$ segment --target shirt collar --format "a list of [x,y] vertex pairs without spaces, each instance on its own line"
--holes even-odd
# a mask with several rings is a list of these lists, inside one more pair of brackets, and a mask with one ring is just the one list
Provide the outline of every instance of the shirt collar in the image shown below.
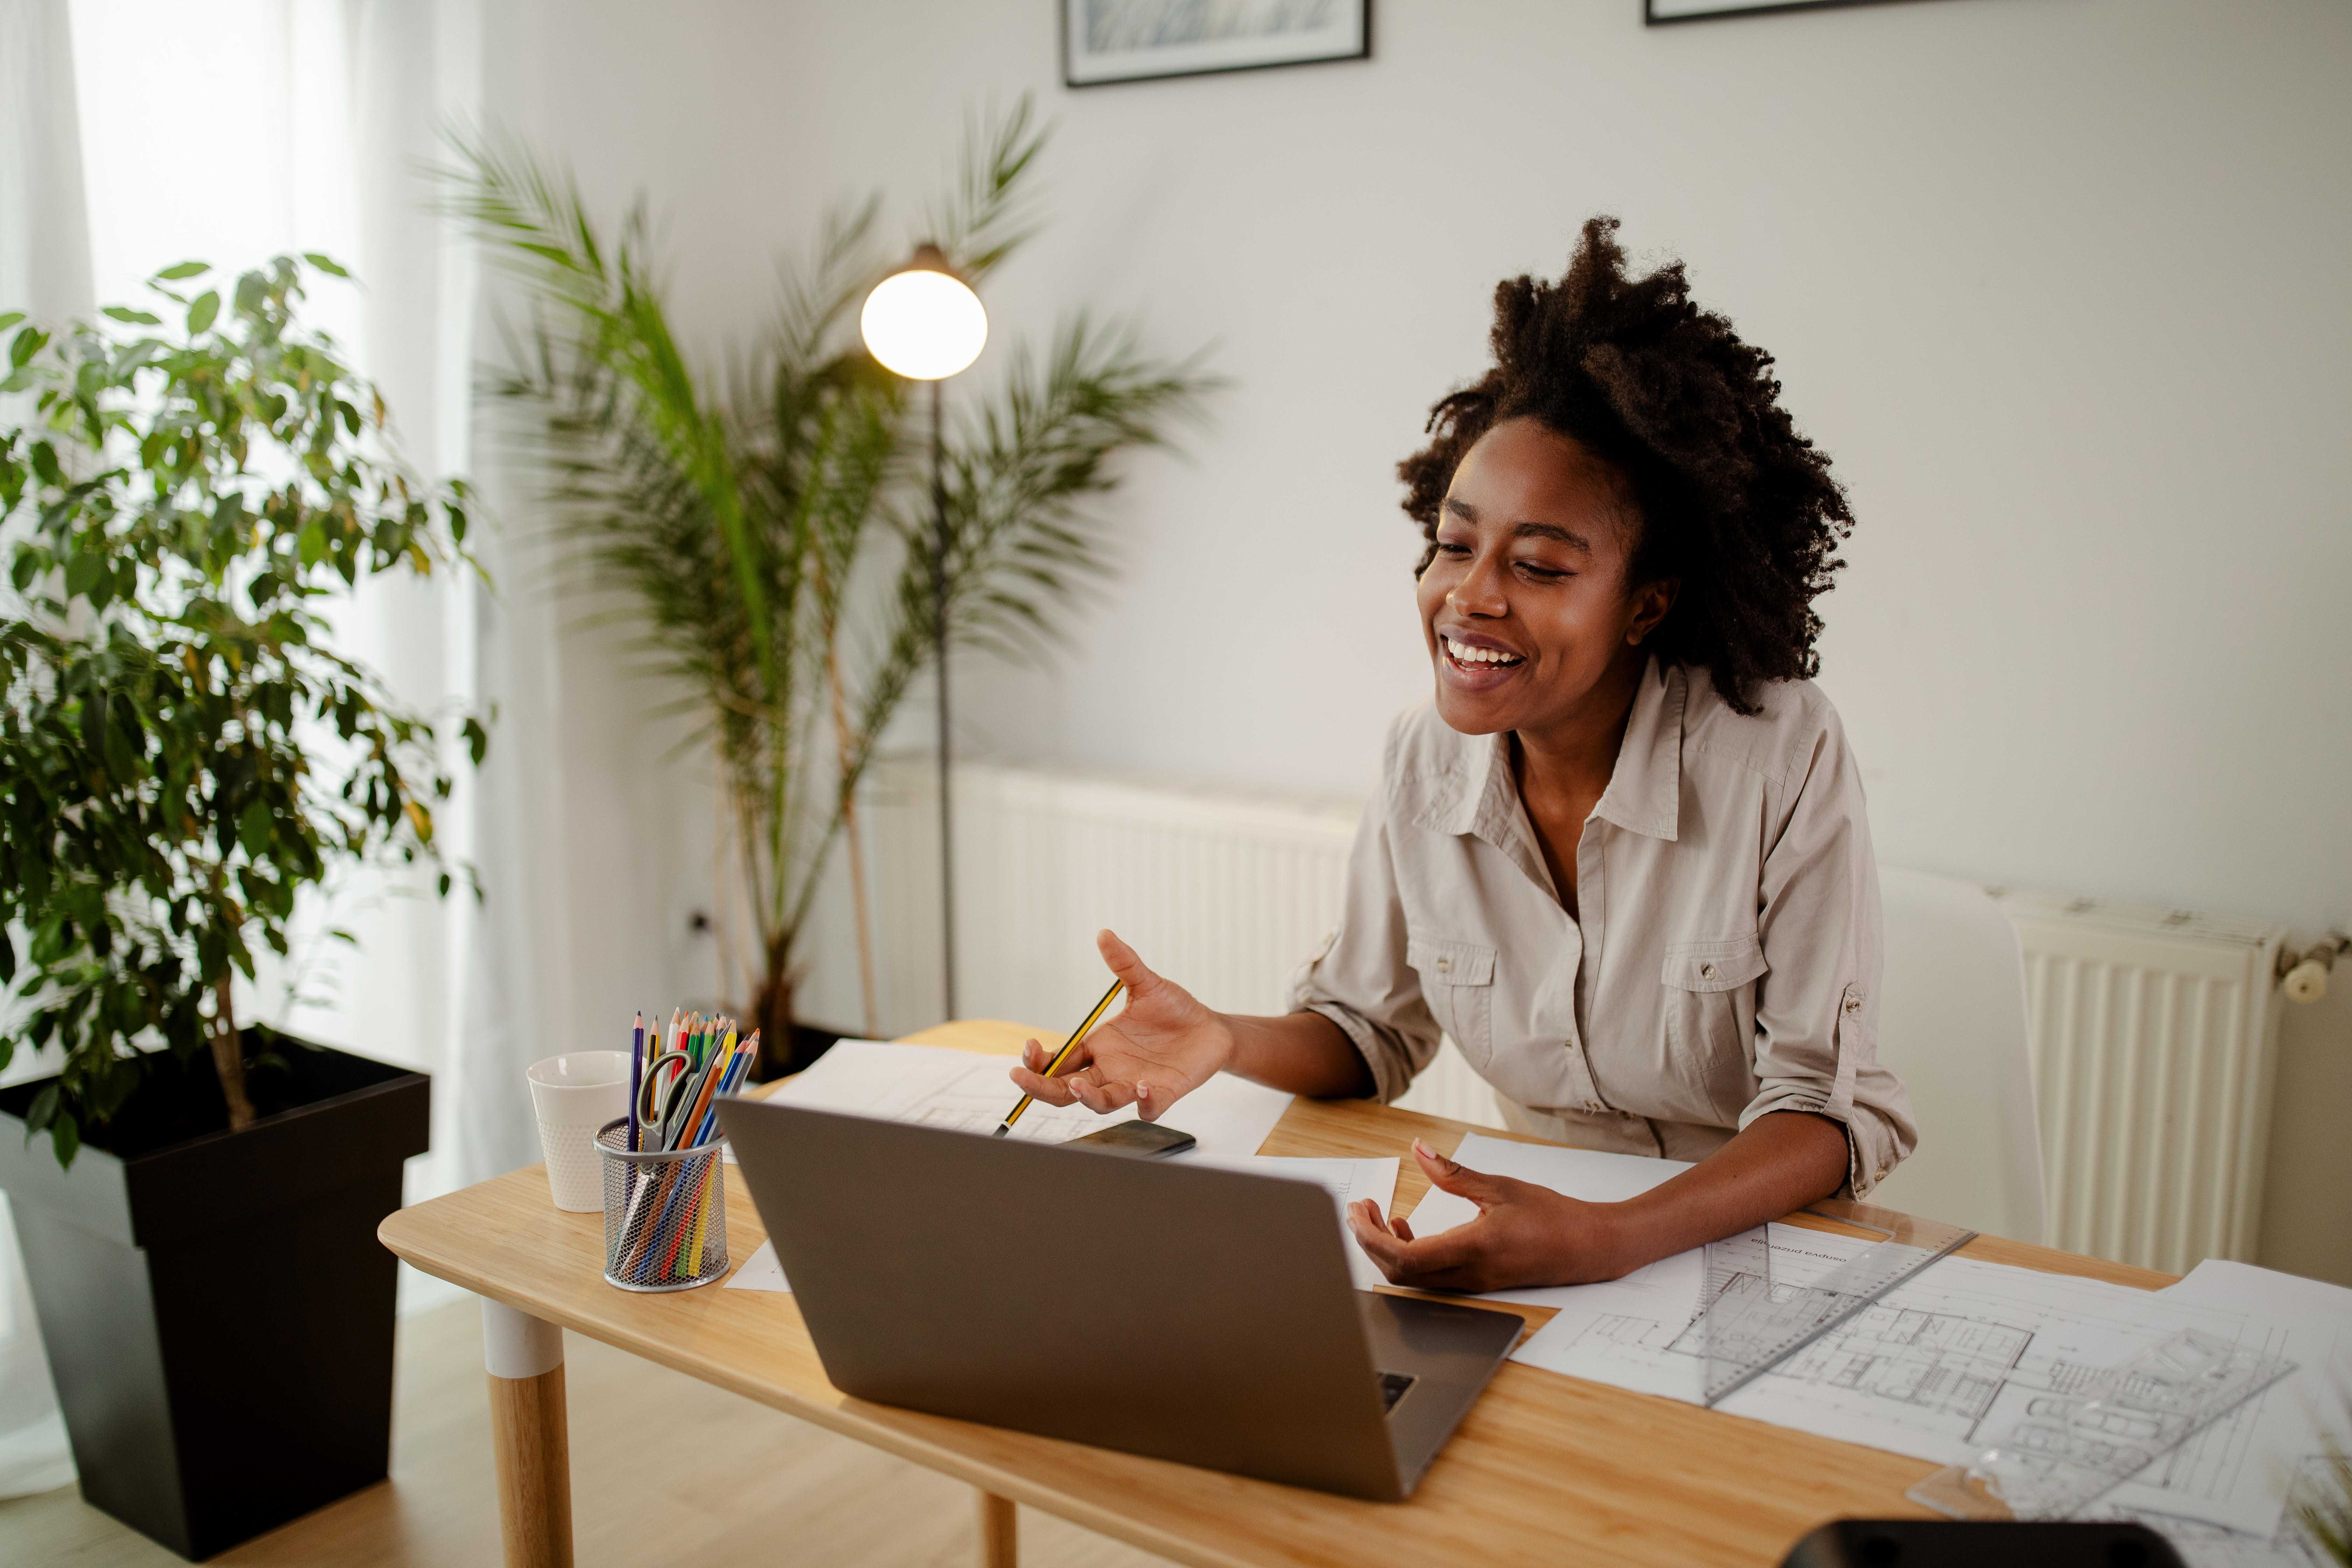
[[1670,842],[1677,839],[1681,750],[1687,697],[1687,671],[1679,665],[1662,665],[1653,657],[1639,685],[1610,783],[1593,814],[1628,830]]
[[[1662,665],[1653,657],[1640,681],[1610,782],[1593,814],[1630,831],[1671,842],[1677,837],[1681,744],[1687,696],[1687,672],[1679,665]],[[1508,732],[1460,738],[1444,775],[1436,781],[1423,821],[1442,833],[1475,835],[1504,847],[1516,838],[1520,809],[1507,761]]]

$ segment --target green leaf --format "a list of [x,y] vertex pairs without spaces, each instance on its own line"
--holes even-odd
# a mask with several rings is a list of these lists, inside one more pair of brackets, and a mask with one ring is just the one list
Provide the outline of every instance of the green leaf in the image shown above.
[[59,1095],[59,1085],[52,1082],[37,1094],[26,1110],[25,1117],[28,1136],[46,1129],[57,1115]]
[[304,252],[303,258],[319,270],[338,278],[348,279],[350,275],[344,268],[326,255],[317,252]]
[[80,1140],[77,1120],[70,1111],[58,1111],[50,1128],[54,1152],[61,1167],[69,1167],[79,1151]]
[[237,826],[237,838],[249,858],[257,862],[263,859],[268,842],[272,818],[267,801],[257,797],[248,805],[239,817]]
[[209,270],[209,264],[190,259],[164,269],[154,275],[159,281],[174,281],[198,276]]
[[0,311],[0,331],[5,331],[26,319],[24,311]]
[[202,333],[211,326],[218,313],[220,300],[217,291],[208,290],[191,303],[187,316],[187,330],[191,335]]
[[12,368],[22,368],[48,340],[48,335],[36,327],[27,325],[17,331],[11,342],[10,360]]
[[161,318],[150,312],[123,306],[110,305],[103,308],[102,314],[116,321],[131,324],[152,326],[161,325]]

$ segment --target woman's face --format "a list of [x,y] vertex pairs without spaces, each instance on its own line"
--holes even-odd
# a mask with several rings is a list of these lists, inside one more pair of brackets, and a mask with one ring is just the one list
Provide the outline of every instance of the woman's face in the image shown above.
[[1640,667],[1639,643],[1672,606],[1675,584],[1669,581],[1630,588],[1624,579],[1638,525],[1621,476],[1575,441],[1526,417],[1498,423],[1474,445],[1457,468],[1441,510],[1434,557],[1419,582],[1417,602],[1436,675],[1436,706],[1445,722],[1459,732],[1542,731],[1591,717],[1616,723]]

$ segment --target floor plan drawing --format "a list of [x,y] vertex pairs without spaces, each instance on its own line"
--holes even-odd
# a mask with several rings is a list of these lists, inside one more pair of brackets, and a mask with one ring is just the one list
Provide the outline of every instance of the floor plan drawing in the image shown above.
[[[1943,1463],[1959,1463],[2029,1412],[2032,1399],[2068,1398],[2095,1388],[2137,1349],[2187,1329],[2228,1344],[2266,1345],[2278,1331],[2253,1315],[2205,1303],[2174,1302],[2148,1291],[1957,1258],[1942,1260],[1722,1402],[1723,1410]],[[1516,1352],[1515,1359],[1567,1373],[1696,1402],[1704,1377],[1706,1343],[1696,1295],[1622,1283],[1589,1287]],[[2269,1537],[2279,1518],[2279,1481],[2268,1474],[2261,1443],[2263,1415],[2252,1404],[2190,1439],[2118,1490],[2118,1500]],[[1724,1289],[1792,1289],[1820,1278],[1865,1244],[1774,1225],[1769,1282],[1762,1271],[1732,1273]]]
[[[991,1134],[1019,1100],[1021,1091],[1009,1080],[1010,1059],[941,1047],[887,1042],[844,1040],[769,1097],[776,1103],[893,1120],[975,1134]],[[1241,1156],[1255,1153],[1291,1101],[1288,1095],[1220,1072],[1180,1100],[1168,1120],[1194,1136],[1204,1153]],[[1136,1116],[1132,1107],[1101,1117],[1081,1106],[1057,1107],[1034,1100],[1011,1134],[1025,1142],[1062,1142]]]
[[[992,1133],[1021,1098],[1002,1062],[982,1058],[968,1069],[942,1081],[927,1085],[900,1110],[885,1110],[898,1120],[971,1132]],[[1099,1116],[1082,1106],[1059,1107],[1033,1100],[1010,1134],[1028,1142],[1063,1142],[1099,1130],[1109,1123],[1134,1119],[1132,1107],[1108,1116]]]

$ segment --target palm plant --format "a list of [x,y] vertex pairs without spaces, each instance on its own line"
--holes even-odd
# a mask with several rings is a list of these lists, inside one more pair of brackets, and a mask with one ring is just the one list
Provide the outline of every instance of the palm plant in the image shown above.
[[[887,267],[877,241],[878,197],[835,209],[805,262],[782,266],[777,312],[723,387],[689,363],[673,328],[642,205],[609,236],[587,212],[576,186],[509,142],[459,135],[447,203],[531,296],[535,320],[495,385],[530,411],[530,454],[546,467],[563,538],[580,549],[603,582],[625,587],[656,666],[677,681],[722,771],[758,950],[751,1010],[772,1053],[788,1049],[796,957],[832,847],[854,821],[856,794],[892,717],[934,650],[932,517],[905,384],[875,363],[856,339],[856,306]],[[1108,536],[1097,503],[1115,487],[1120,452],[1161,444],[1212,385],[1194,360],[1170,363],[1145,353],[1131,327],[1104,326],[1080,312],[1063,322],[1042,355],[1018,347],[982,406],[948,431],[943,480],[946,632],[950,644],[1019,657],[1051,644],[1054,610],[1108,568]],[[928,233],[970,281],[985,278],[1036,230],[1028,191],[1045,139],[1025,100],[1009,114],[974,123],[951,190],[929,209]]]

